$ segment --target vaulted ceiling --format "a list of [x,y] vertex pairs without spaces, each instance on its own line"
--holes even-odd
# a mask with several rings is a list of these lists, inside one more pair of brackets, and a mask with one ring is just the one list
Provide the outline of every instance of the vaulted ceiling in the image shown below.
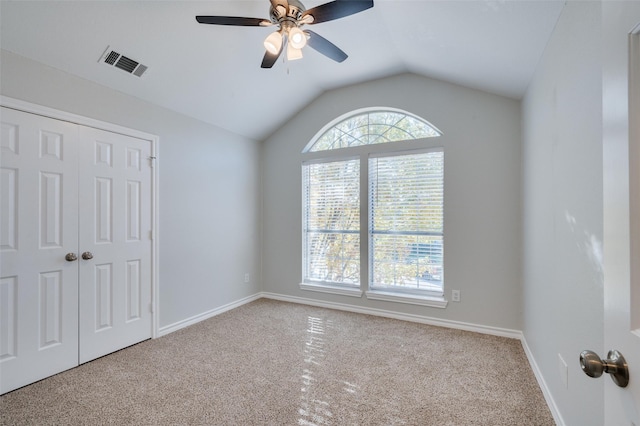
[[[259,68],[264,54],[263,40],[274,28],[203,25],[195,21],[195,15],[221,15],[269,18],[269,0],[225,1],[11,1],[1,0],[0,5],[0,44],[4,49],[155,104],[193,117],[256,140],[264,139],[324,91],[393,74],[410,72],[518,99],[525,91],[564,5],[565,0],[474,0],[470,1],[438,0],[376,0],[373,8],[349,17],[314,25],[312,29],[338,46],[350,56],[344,63],[337,63],[306,47],[302,60],[290,61],[281,57],[271,70]],[[139,78],[103,63],[100,59],[108,47],[147,66],[146,72]],[[307,0],[304,5],[309,9],[327,0]]]

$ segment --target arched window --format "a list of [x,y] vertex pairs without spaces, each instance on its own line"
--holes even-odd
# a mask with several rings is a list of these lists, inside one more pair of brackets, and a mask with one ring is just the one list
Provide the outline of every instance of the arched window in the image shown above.
[[[443,286],[444,150],[429,140],[443,134],[425,120],[404,111],[378,108],[357,111],[337,119],[323,128],[303,151],[303,276],[302,289],[335,293],[360,297],[364,289],[368,298],[444,307]],[[362,277],[368,277],[364,283]]]
[[371,110],[373,111],[360,112],[355,115],[350,115],[340,121],[331,123],[329,128],[319,133],[305,152],[313,152],[359,146],[435,137],[441,136],[441,132],[426,121],[408,113],[397,110]]

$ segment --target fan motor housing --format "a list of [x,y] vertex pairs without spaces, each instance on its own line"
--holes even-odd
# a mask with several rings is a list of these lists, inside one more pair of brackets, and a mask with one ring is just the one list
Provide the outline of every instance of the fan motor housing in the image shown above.
[[302,17],[302,15],[306,10],[305,6],[301,2],[297,0],[289,0],[288,3],[289,7],[288,8],[284,15],[280,14],[278,10],[272,6],[270,8],[270,15],[271,21],[275,24],[280,23],[285,20],[296,22]]

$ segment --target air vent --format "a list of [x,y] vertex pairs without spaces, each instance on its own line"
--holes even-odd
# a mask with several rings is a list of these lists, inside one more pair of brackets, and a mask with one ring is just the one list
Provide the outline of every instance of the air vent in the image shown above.
[[110,65],[113,65],[118,58],[120,57],[120,54],[114,51],[110,51],[110,52],[104,62]]
[[125,56],[107,46],[107,48],[101,57],[99,61],[111,66],[113,66],[136,76],[141,77],[149,67],[141,64],[137,61]]

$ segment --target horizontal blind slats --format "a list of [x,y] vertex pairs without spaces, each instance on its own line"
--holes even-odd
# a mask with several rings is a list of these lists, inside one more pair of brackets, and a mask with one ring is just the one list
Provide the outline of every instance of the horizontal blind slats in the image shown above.
[[305,241],[305,280],[341,284],[360,284],[360,164],[358,159],[341,161],[310,164],[304,166],[304,183],[305,213],[304,217]]
[[444,155],[442,151],[426,153],[369,158],[369,237],[371,265],[370,278],[372,288],[419,290],[442,290],[443,244],[442,246],[444,200]]

